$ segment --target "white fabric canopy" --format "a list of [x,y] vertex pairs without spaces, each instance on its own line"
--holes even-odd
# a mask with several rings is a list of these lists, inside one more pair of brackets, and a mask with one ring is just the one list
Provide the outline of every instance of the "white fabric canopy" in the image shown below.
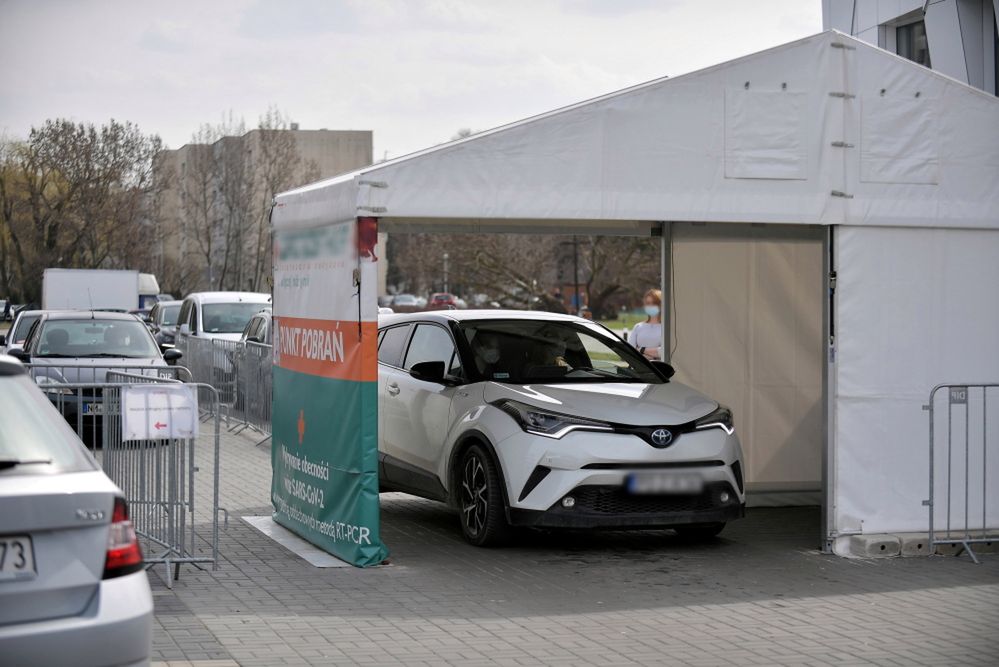
[[572,221],[620,221],[622,231],[649,220],[967,227],[999,227],[999,104],[994,97],[841,33],[829,31],[690,74],[657,80],[278,195],[273,217],[274,227],[322,224],[367,215],[380,216],[385,231],[397,224],[443,222],[497,230],[501,219],[568,229]]

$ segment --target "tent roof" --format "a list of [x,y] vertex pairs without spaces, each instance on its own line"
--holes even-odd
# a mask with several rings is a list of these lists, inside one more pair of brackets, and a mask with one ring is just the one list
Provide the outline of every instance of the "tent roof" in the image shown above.
[[383,229],[558,232],[588,230],[594,233],[646,233],[658,221],[693,221],[999,228],[999,99],[837,31],[829,31],[678,77],[659,79],[279,194],[272,218],[275,228],[316,226],[363,216],[379,216]]

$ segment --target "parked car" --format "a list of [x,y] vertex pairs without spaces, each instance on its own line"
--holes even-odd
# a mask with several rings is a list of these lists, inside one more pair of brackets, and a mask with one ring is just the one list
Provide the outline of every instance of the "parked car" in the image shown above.
[[120,490],[112,483],[27,375],[22,365],[10,356],[0,356],[0,424],[0,568],[0,662],[9,665],[147,665],[151,654],[153,601],[140,547],[129,517],[128,505]]
[[14,321],[11,327],[5,335],[0,335],[0,352],[8,354],[22,347],[25,339],[31,327],[44,311],[38,310],[21,310],[15,317]]
[[241,336],[241,342],[249,342],[268,345],[272,345],[272,312],[271,308],[266,308],[253,315],[245,327]]
[[470,543],[483,546],[503,542],[511,526],[554,528],[670,528],[693,539],[713,537],[730,521],[744,515],[743,455],[730,410],[684,385],[670,380],[674,370],[664,362],[652,362],[601,325],[576,317],[534,311],[433,311],[379,318],[379,441],[381,489],[402,491],[448,503],[457,511],[464,536]]
[[151,307],[148,308],[131,309],[127,311],[129,314],[134,315],[138,319],[148,325],[151,322],[150,317]]
[[452,309],[457,308],[455,295],[445,292],[433,293],[429,301],[427,308],[432,310],[439,309]]
[[120,370],[136,373],[157,374],[157,370],[182,358],[180,350],[170,349],[162,353],[147,327],[132,314],[100,311],[43,312],[30,330],[22,348],[14,351],[14,356],[32,365],[31,374],[70,424],[76,428],[88,445],[96,447],[102,442],[103,393],[100,388],[70,389],[59,386],[66,384],[98,384],[106,382],[108,371]]
[[149,318],[150,327],[157,342],[162,346],[175,344],[177,321],[182,302],[174,300],[165,300],[155,304],[150,311]]
[[162,302],[163,301],[176,301],[175,297],[171,294],[167,293],[162,293],[157,295],[157,300]]
[[395,313],[407,313],[416,311],[422,309],[417,298],[411,294],[399,294],[394,297],[390,305]]
[[238,292],[201,292],[189,294],[183,301],[178,316],[178,326],[177,333],[181,336],[189,335],[206,338],[238,341],[250,317],[271,303],[271,295],[264,293]]

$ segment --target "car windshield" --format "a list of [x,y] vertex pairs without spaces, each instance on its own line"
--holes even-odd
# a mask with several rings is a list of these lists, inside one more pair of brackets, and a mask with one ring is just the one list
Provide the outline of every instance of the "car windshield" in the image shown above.
[[241,333],[252,316],[268,305],[264,303],[236,302],[238,303],[214,303],[202,305],[203,321],[203,330],[207,333]]
[[0,377],[0,389],[4,398],[0,403],[0,423],[4,424],[0,431],[0,476],[23,474],[43,474],[47,473],[92,470],[97,468],[86,455],[78,439],[49,401],[26,375]]
[[171,326],[176,325],[178,316],[180,309],[180,304],[169,306],[162,306],[160,312],[162,313],[161,318],[161,326]]
[[546,384],[588,382],[627,382],[662,383],[663,379],[637,351],[599,326],[568,321],[512,319],[506,320],[463,321],[459,326],[470,346],[476,369],[482,379],[518,384]]
[[32,325],[39,319],[40,315],[25,315],[20,317],[11,337],[12,341],[19,344],[24,342]]
[[158,358],[160,354],[146,326],[137,320],[115,319],[59,319],[47,320],[41,325],[41,329],[33,338],[31,354],[35,357],[65,357],[82,358],[105,357],[128,358]]

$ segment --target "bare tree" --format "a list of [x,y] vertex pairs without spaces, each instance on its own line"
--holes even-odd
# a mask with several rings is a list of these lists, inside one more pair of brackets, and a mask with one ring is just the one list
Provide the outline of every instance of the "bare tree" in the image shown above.
[[26,141],[6,142],[0,156],[0,250],[5,266],[1,276],[7,286],[16,286],[21,298],[37,299],[41,290],[41,276],[44,268],[55,266],[92,268],[126,266],[145,269],[144,260],[134,244],[142,224],[143,201],[151,188],[151,160],[161,145],[158,137],[142,134],[135,125],[112,120],[100,127],[63,120],[50,120],[40,127],[33,128]]

